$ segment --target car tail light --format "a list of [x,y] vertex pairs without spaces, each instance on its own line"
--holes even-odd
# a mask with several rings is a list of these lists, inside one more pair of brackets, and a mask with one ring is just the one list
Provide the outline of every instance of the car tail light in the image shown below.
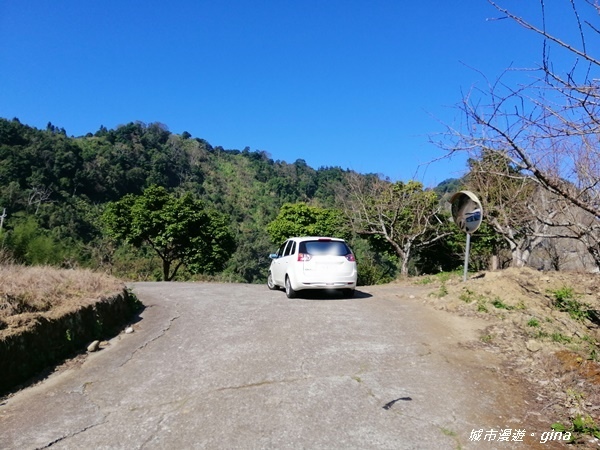
[[355,262],[356,260],[355,261],[355,256],[351,253],[346,255],[345,254],[346,259],[351,262]]
[[311,255],[306,253],[298,253],[298,257],[297,261],[301,261],[306,262],[311,260]]

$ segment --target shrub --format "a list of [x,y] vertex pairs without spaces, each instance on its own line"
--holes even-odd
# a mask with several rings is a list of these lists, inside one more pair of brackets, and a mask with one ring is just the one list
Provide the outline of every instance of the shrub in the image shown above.
[[559,289],[548,291],[554,296],[553,304],[559,311],[566,312],[569,314],[572,319],[582,321],[589,318],[589,310],[590,306],[577,300],[576,295],[573,288],[566,286],[564,286]]

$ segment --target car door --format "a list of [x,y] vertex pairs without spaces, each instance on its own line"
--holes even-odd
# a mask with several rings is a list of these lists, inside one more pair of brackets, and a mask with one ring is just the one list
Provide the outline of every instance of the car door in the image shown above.
[[287,241],[277,250],[277,258],[273,259],[271,267],[271,271],[273,276],[273,280],[276,285],[283,286],[285,277],[286,269],[286,264],[284,258],[285,251],[288,247],[288,244],[292,241]]
[[283,264],[285,268],[284,277],[285,282],[285,274],[287,274],[294,279],[295,276],[291,274],[293,267],[294,263],[296,260],[295,256],[297,243],[291,240],[289,244],[286,248],[284,252],[284,259],[283,257],[284,262]]

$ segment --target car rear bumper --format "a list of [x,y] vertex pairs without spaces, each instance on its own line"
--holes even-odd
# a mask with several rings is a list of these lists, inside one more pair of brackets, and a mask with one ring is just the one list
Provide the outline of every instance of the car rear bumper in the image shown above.
[[294,290],[317,289],[356,289],[357,277],[355,276],[349,276],[347,277],[338,277],[330,279],[315,280],[313,279],[305,279],[291,280],[291,283]]
[[338,282],[334,283],[303,283],[300,288],[295,290],[316,289],[355,289],[357,283],[345,283]]

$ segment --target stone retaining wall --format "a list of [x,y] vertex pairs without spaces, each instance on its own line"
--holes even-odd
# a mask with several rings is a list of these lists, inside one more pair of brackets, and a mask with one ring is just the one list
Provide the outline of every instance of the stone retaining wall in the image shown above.
[[19,333],[0,339],[0,396],[47,368],[61,362],[66,358],[85,349],[92,341],[105,339],[116,335],[143,306],[130,291],[125,290],[111,297],[103,298],[94,303],[55,319],[51,319],[41,316],[34,325]]

